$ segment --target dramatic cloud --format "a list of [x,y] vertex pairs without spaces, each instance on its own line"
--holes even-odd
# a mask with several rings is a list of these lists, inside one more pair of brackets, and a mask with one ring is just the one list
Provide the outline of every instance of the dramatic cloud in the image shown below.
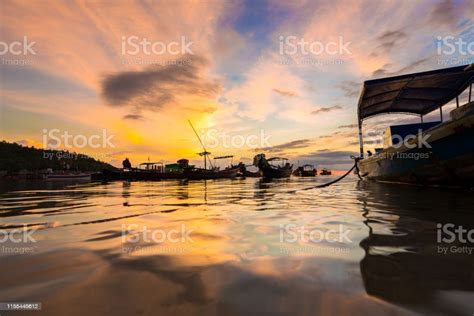
[[387,31],[378,37],[377,37],[376,41],[379,43],[375,49],[374,52],[372,52],[371,56],[377,56],[381,54],[388,54],[396,45],[400,45],[407,37],[407,35],[403,32],[399,30],[394,30],[396,31]]
[[329,107],[322,107],[311,112],[312,115],[318,115],[318,114],[331,112],[337,110],[341,110],[342,108],[341,106],[337,105]]
[[[353,131],[335,131],[335,132],[328,134],[319,136],[318,138],[322,139],[327,138],[338,137],[338,136],[344,139],[346,139],[354,136],[355,135]],[[352,125],[348,125],[346,126],[350,126]]]
[[375,70],[372,75],[373,78],[377,78],[394,76],[406,74],[416,71],[418,67],[422,65],[428,61],[428,58],[424,58],[413,62],[397,71],[391,72],[386,69],[387,68],[391,66],[392,65],[386,65],[382,68]]
[[[382,142],[379,140],[364,140],[364,145],[382,145]],[[359,145],[359,141],[351,141],[347,143],[349,144],[347,145],[353,145],[351,146]]]
[[351,98],[358,97],[360,93],[361,87],[361,83],[353,81],[342,81],[338,86],[338,88],[342,90],[345,96]]
[[283,96],[290,97],[294,97],[298,96],[297,93],[292,91],[279,89],[275,88],[272,89],[272,90],[277,93]]
[[359,153],[348,151],[332,151],[328,149],[321,149],[323,150],[318,150],[309,154],[301,156],[301,159],[308,161],[315,161],[318,166],[324,166],[334,168],[348,169],[354,163],[350,156],[357,156]]
[[174,64],[161,67],[151,67],[141,71],[132,71],[122,72],[105,77],[102,83],[102,95],[110,106],[131,106],[138,109],[142,109],[157,110],[177,102],[184,96],[189,95],[196,97],[212,98],[216,96],[222,87],[218,83],[207,78],[204,73],[209,63],[203,58],[195,56],[194,57],[184,58],[182,63]]
[[356,128],[359,126],[356,124],[350,124],[346,125],[341,125],[338,127],[339,129],[352,128]]
[[474,6],[472,5],[472,1],[469,0],[460,2],[451,0],[445,0],[436,4],[431,12],[429,16],[430,20],[430,24],[437,25],[435,26],[444,25],[450,27],[454,29],[459,27],[460,22],[463,15],[470,16],[474,11]]
[[123,119],[129,120],[142,121],[144,120],[144,117],[140,114],[128,114],[124,116],[123,115]]
[[270,147],[258,148],[254,150],[257,152],[261,151],[266,152],[282,152],[286,150],[295,149],[307,148],[311,146],[313,143],[313,141],[308,139],[300,139],[302,140],[297,140]]
[[[279,145],[267,150],[280,150],[292,158],[324,148],[328,151],[356,150],[357,133],[352,126],[357,119],[357,102],[364,80],[445,67],[440,65],[436,47],[436,37],[452,36],[470,42],[472,38],[474,7],[472,0],[438,0],[400,1],[346,0],[320,1],[272,1],[270,5],[253,1],[178,1],[171,5],[165,0],[141,1],[120,1],[112,5],[102,1],[52,1],[47,5],[42,1],[17,1],[3,0],[0,36],[6,42],[21,40],[25,36],[35,43],[36,55],[29,55],[30,64],[20,67],[2,66],[2,108],[5,120],[1,122],[4,138],[10,141],[31,139],[41,144],[41,136],[37,132],[40,122],[68,122],[69,128],[84,134],[92,128],[99,129],[106,128],[117,135],[117,146],[132,151],[128,156],[135,161],[144,161],[151,153],[158,158],[173,161],[180,157],[192,157],[200,148],[186,122],[189,117],[198,128],[215,128],[227,133],[239,133],[263,129],[273,136],[272,142]],[[142,50],[136,54],[123,54],[123,37],[131,36],[167,43],[175,42],[183,36],[192,44],[193,57],[169,54],[149,55]],[[278,41],[281,35],[325,43],[347,43],[351,53],[281,56]],[[218,148],[212,152],[222,151],[252,157],[253,150]],[[364,123],[364,131],[383,129],[381,123],[374,119]],[[156,60],[161,63],[148,68],[145,60]],[[191,64],[176,65],[179,59],[191,60]],[[434,113],[432,118],[437,119],[440,113]]]

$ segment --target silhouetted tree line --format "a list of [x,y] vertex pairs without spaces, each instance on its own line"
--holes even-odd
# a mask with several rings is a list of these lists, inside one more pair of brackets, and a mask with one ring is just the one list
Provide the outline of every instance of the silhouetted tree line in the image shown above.
[[15,143],[11,143],[4,141],[0,141],[0,170],[6,170],[10,172],[15,172],[24,169],[31,171],[42,170],[50,168],[54,170],[62,170],[66,169],[82,171],[99,171],[103,169],[117,169],[110,164],[97,160],[86,155],[65,151],[37,149],[38,148],[23,146]]

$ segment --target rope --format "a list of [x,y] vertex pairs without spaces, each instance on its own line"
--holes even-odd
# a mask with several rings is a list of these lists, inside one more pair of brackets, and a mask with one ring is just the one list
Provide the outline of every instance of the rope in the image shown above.
[[360,180],[363,180],[362,175],[361,177],[359,168],[357,164],[358,161],[362,159],[362,158],[351,156],[351,158],[355,160],[355,166],[357,175]]
[[305,188],[288,191],[284,192],[285,193],[295,193],[299,191],[312,190],[310,189],[321,188],[326,187],[336,183],[340,181],[346,177],[348,175],[356,168],[358,169],[357,165],[357,161],[352,167],[352,168],[345,173],[345,174],[338,178],[334,180],[324,184],[313,186]]

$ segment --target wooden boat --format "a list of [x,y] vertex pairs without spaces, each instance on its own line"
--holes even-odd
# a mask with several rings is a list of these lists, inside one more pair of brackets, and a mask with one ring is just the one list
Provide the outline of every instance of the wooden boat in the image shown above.
[[[197,153],[202,157],[204,157],[204,168],[194,168],[196,167],[185,168],[184,173],[184,177],[191,180],[203,180],[212,179],[231,178],[235,178],[241,167],[236,166],[232,166],[232,161],[229,167],[221,170],[213,165],[209,157],[208,157],[211,153],[207,151],[202,141],[191,122],[192,121],[188,121],[203,149],[203,152]],[[232,160],[233,156],[231,155],[226,156],[214,157],[214,160],[231,158]],[[207,162],[209,162],[210,168],[207,168]]]
[[332,171],[325,168],[323,168],[320,172],[320,174],[321,176],[326,175],[332,175]]
[[244,177],[257,178],[258,178],[262,177],[262,173],[259,171],[253,172],[246,170],[245,171],[243,174]]
[[239,169],[238,173],[237,174],[238,177],[254,177],[254,178],[258,177],[262,177],[260,170],[254,172],[247,170],[247,166],[243,163],[241,162],[237,165],[233,165],[233,167],[238,167]]
[[309,164],[305,164],[305,165],[299,167],[294,171],[293,175],[303,177],[313,177],[317,175],[317,169],[313,167],[315,166]]
[[189,167],[188,160],[184,159],[180,159],[177,164],[169,164],[165,166],[162,162],[151,162],[141,163],[137,169],[130,170],[132,178],[136,180],[153,181],[165,180],[170,179],[184,179],[184,169]]
[[[448,186],[474,186],[474,102],[472,102],[472,83],[474,76],[473,65],[469,67],[463,66],[370,81],[365,82],[358,108],[360,149],[360,155],[357,162],[361,177],[369,180],[427,185]],[[374,155],[364,156],[364,148],[362,136],[362,120],[378,115],[388,113],[409,113],[419,115],[422,121],[416,127],[419,131],[416,136],[407,138],[403,135],[391,135],[392,128],[387,130],[388,142],[386,148],[378,150]],[[440,122],[428,127],[423,122],[423,116],[437,109],[440,111]],[[450,120],[444,122],[442,112],[442,106],[455,99],[457,107],[450,113]],[[460,107],[459,100],[459,95],[468,88],[468,103]],[[392,141],[397,137],[404,140],[398,143]]]
[[91,180],[91,174],[89,173],[71,173],[67,172],[69,173],[56,173],[44,174],[43,178],[46,180],[50,181],[57,180],[61,181],[78,180]]
[[232,178],[236,177],[239,170],[239,167],[230,167],[220,170],[217,168],[210,169],[196,168],[191,168],[185,169],[184,173],[184,177],[190,180],[204,180],[213,179]]
[[164,165],[162,162],[151,162],[141,163],[138,168],[124,168],[120,170],[102,170],[101,176],[94,176],[95,180],[117,180],[140,181],[156,181],[172,179],[184,179],[184,168],[194,167],[188,164],[189,161],[185,159],[180,159],[177,163]]
[[283,178],[290,177],[292,173],[293,167],[290,163],[288,163],[286,158],[277,157],[271,158],[267,160],[264,154],[259,154],[254,157],[254,165],[259,168],[264,178]]

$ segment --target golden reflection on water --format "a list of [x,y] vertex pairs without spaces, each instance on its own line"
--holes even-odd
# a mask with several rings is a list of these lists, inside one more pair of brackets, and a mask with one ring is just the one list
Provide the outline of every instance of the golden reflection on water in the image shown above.
[[[436,223],[473,224],[472,193],[361,182],[351,178],[328,188],[286,193],[327,179],[293,179],[288,180],[266,181],[259,179],[204,181],[122,182],[68,185],[52,184],[3,184],[0,203],[1,229],[11,231],[27,225],[27,229],[34,230],[35,243],[21,245],[5,242],[1,246],[11,251],[0,251],[0,295],[3,301],[42,301],[47,315],[159,313],[183,314],[298,314],[385,313],[400,314],[441,311],[453,314],[466,314],[474,289],[472,274],[474,264],[471,256],[462,254],[441,256],[437,252]],[[313,241],[302,238],[290,240],[284,230],[289,226],[319,232],[336,231],[330,236],[338,238],[340,226],[349,231],[350,239]],[[12,253],[11,249],[32,246],[30,253]],[[161,238],[172,231],[172,238]]]

